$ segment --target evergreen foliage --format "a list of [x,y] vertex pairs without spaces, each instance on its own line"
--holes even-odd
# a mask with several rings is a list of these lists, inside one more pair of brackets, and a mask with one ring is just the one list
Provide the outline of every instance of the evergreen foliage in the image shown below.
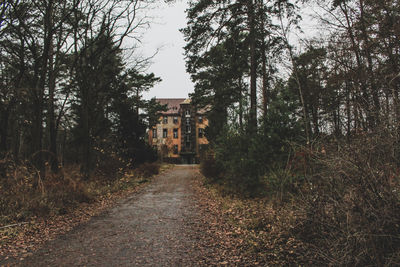
[[127,163],[135,165],[148,160],[155,160],[155,152],[145,144],[146,127],[153,122],[156,114],[164,108],[153,101],[142,100],[142,94],[161,80],[152,73],[146,74],[143,70],[146,63],[136,64],[133,59],[123,59],[132,48],[127,46],[126,39],[134,40],[136,30],[146,24],[146,20],[139,18],[138,13],[143,6],[137,1],[101,1],[97,4],[90,0],[46,1],[35,3],[26,0],[16,1],[7,0],[0,3],[0,73],[1,77],[0,94],[0,155],[5,157],[11,154],[16,161],[29,160],[38,171],[41,177],[45,177],[45,162],[49,162],[53,173],[57,173],[60,165],[79,164],[82,172],[87,179],[101,165],[106,161],[115,163],[114,170]]
[[[398,158],[400,110],[399,93],[400,80],[399,31],[397,22],[400,14],[399,1],[355,1],[349,0],[301,1],[318,10],[322,34],[318,38],[302,40],[294,46],[290,34],[299,33],[300,1],[235,1],[194,1],[188,11],[188,26],[184,31],[187,41],[186,52],[188,69],[196,85],[193,97],[200,106],[209,105],[210,128],[206,131],[212,144],[202,165],[203,174],[211,176],[210,182],[222,184],[221,188],[239,196],[253,196],[264,193],[281,206],[277,210],[293,214],[283,224],[288,232],[287,244],[300,240],[307,252],[303,254],[310,265],[355,266],[374,265],[378,266],[395,265],[400,263],[398,223],[399,197],[399,165]],[[257,229],[276,229],[275,216],[270,222],[260,222]],[[260,236],[256,248],[266,253],[271,249]],[[258,110],[258,124],[254,125],[254,109]],[[286,261],[287,266],[299,263]],[[254,83],[259,91],[254,95]]]
[[[289,93],[284,82],[276,82],[275,66],[280,56],[278,51],[282,48],[282,39],[275,33],[278,26],[271,23],[279,12],[279,7],[285,8],[288,16],[292,16],[293,4],[280,0],[279,5],[273,1],[219,1],[215,2],[201,1],[192,3],[188,12],[188,25],[183,31],[187,41],[186,47],[187,69],[195,83],[195,92],[191,95],[194,103],[200,107],[208,107],[209,126],[206,130],[206,135],[211,143],[210,149],[215,153],[215,161],[220,167],[229,186],[247,194],[253,194],[259,186],[265,171],[283,158],[287,158],[289,152],[288,143],[300,130],[297,122],[299,118],[292,113],[298,108],[292,95],[287,99]],[[257,76],[262,76],[263,112],[258,128],[257,113]],[[272,90],[273,86],[280,89]]]

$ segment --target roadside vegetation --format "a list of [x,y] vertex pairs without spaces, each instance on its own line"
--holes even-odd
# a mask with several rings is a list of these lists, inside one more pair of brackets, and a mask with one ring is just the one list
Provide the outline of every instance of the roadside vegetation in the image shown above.
[[[19,164],[17,166],[13,161],[5,162],[7,165],[6,171],[7,175],[0,185],[2,196],[0,200],[0,209],[1,211],[0,222],[2,226],[9,225],[14,223],[29,222],[34,218],[40,217],[47,218],[72,212],[76,208],[82,203],[93,203],[117,193],[118,194],[124,191],[134,189],[141,184],[148,182],[150,177],[159,173],[160,169],[160,163],[146,163],[141,165],[135,169],[115,169],[106,171],[115,173],[113,176],[98,173],[95,178],[87,180],[80,172],[78,166],[72,166],[60,170],[59,174],[50,174],[37,181],[35,172],[28,166]],[[101,172],[106,170],[97,170]]]
[[139,1],[88,0],[46,1],[7,0],[0,2],[0,257],[17,256],[34,251],[41,244],[59,234],[64,233],[110,206],[113,200],[124,194],[138,189],[160,170],[155,149],[146,144],[146,128],[157,122],[159,111],[164,110],[154,99],[144,100],[141,95],[161,80],[152,73],[146,72],[150,59],[132,55],[138,47],[138,29],[145,29],[149,22],[142,13],[150,3]]
[[124,197],[137,191],[151,181],[151,177],[171,167],[165,164],[155,163],[144,163],[137,168],[114,170],[115,176],[104,176],[100,175],[88,180],[81,174],[77,165],[61,169],[57,175],[52,174],[45,177],[38,187],[32,186],[36,179],[35,173],[31,173],[28,167],[20,165],[9,165],[7,177],[0,186],[2,190],[0,224],[0,259],[5,260],[12,258],[27,257],[47,242],[54,239],[58,236],[66,233],[75,227],[90,220],[93,216],[97,216],[111,207],[117,201]]
[[[224,180],[230,177],[219,171],[219,176],[208,176],[213,166],[209,161],[203,163],[201,170],[206,176],[204,182],[229,218],[231,224],[238,229],[237,237],[246,241],[247,251],[261,262],[269,264],[283,265],[291,263],[302,264],[322,265],[328,261],[331,265],[358,265],[367,266],[373,261],[373,265],[398,264],[400,246],[398,228],[400,219],[398,215],[400,204],[398,174],[395,166],[399,163],[393,156],[394,148],[393,137],[384,132],[357,137],[350,143],[341,144],[333,143],[322,151],[317,149],[308,154],[306,162],[302,156],[298,162],[293,161],[283,168],[271,169],[259,178],[259,188],[247,195],[232,189],[231,183]],[[298,168],[292,168],[295,163]]]
[[[399,130],[400,121],[399,104],[400,68],[398,18],[400,14],[398,1],[349,1],[244,1],[193,1],[187,12],[189,25],[182,30],[186,38],[187,69],[196,83],[192,101],[200,107],[209,107],[209,127],[205,133],[211,144],[203,154],[201,169],[206,178],[205,182],[237,228],[238,237],[247,241],[248,251],[263,263],[281,265],[380,266],[400,264],[400,259]],[[317,23],[320,36],[310,38],[298,30],[302,27],[301,16],[310,12]]]
[[152,73],[145,72],[150,59],[131,55],[137,51],[139,35],[136,30],[146,28],[149,22],[142,12],[151,4],[140,1],[98,1],[86,0],[56,1],[52,0],[42,2],[9,0],[0,2],[0,197],[0,227],[17,222],[24,222],[33,217],[44,217],[67,213],[83,202],[95,202],[98,198],[144,181],[159,170],[156,151],[146,143],[146,128],[156,123],[160,111],[165,109],[153,99],[146,101],[141,95],[161,80]]

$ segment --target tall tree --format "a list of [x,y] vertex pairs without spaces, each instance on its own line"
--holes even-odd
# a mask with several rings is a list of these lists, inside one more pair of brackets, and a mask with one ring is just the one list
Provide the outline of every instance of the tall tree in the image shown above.
[[[202,95],[201,91],[208,87],[205,76],[207,72],[211,75],[209,79],[215,81],[212,87],[219,88],[215,90],[215,95],[214,100],[221,99],[216,103],[212,103],[212,105],[219,105],[212,108],[223,109],[218,112],[221,116],[220,123],[223,123],[226,118],[227,112],[227,107],[232,103],[239,102],[239,98],[242,93],[242,87],[245,83],[241,82],[244,74],[250,75],[250,101],[251,105],[249,118],[251,122],[252,131],[256,131],[257,119],[257,92],[256,88],[257,76],[256,43],[256,36],[255,3],[251,0],[247,1],[218,1],[214,3],[207,1],[200,1],[196,3],[192,3],[188,12],[188,26],[183,30],[187,43],[185,48],[187,59],[187,66],[194,79],[198,81],[196,87],[198,91],[195,95]],[[230,100],[221,102],[225,95],[224,88],[236,89],[235,93],[230,95],[237,98],[234,101]],[[230,61],[223,62],[224,60],[216,53],[219,49],[229,55]],[[201,59],[205,58],[214,62],[214,67]],[[207,70],[208,66],[211,68],[216,67],[219,72]],[[235,70],[234,66],[238,66],[238,62],[242,62],[242,66]],[[222,71],[221,64],[225,65],[226,71]],[[240,86],[232,86],[233,83],[240,83]],[[245,56],[249,57],[244,62],[243,57]],[[244,71],[245,66],[248,70]]]
[[160,78],[155,76],[154,73],[146,74],[140,73],[137,69],[133,68],[128,70],[125,76],[126,82],[126,86],[131,89],[135,100],[133,104],[136,108],[136,114],[139,114],[140,109],[145,107],[146,101],[142,101],[142,94],[147,91],[157,83],[162,81]]
[[120,74],[122,69],[121,52],[114,44],[112,37],[107,35],[105,31],[94,38],[88,47],[81,51],[76,73],[76,81],[78,88],[75,96],[78,100],[75,106],[77,117],[77,135],[82,151],[81,150],[82,171],[86,177],[90,176],[91,172],[94,168],[96,160],[93,157],[93,150],[97,140],[105,137],[109,132],[111,123],[108,117],[108,106],[111,101],[112,93],[117,85],[117,78]]

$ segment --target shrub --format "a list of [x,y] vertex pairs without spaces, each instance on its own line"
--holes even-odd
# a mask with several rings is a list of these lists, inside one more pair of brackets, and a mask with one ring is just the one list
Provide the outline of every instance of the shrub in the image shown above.
[[397,142],[390,134],[382,132],[375,134],[369,134],[358,138],[350,144],[346,145],[335,144],[338,150],[314,155],[313,168],[314,175],[311,176],[309,186],[305,188],[298,208],[304,214],[299,219],[295,232],[302,240],[311,244],[315,249],[310,253],[318,256],[319,264],[340,266],[395,265],[400,264],[400,206],[398,161],[394,150]]
[[[45,177],[40,177],[35,169],[27,162],[21,162],[17,164],[13,161],[9,159],[4,159],[0,161],[0,170],[1,174],[0,181],[0,225],[16,221],[23,221],[35,216],[44,217],[59,214],[63,214],[68,212],[80,203],[94,201],[96,197],[102,196],[118,190],[122,190],[130,186],[137,186],[137,181],[133,180],[131,175],[127,175],[121,179],[115,179],[116,177],[125,175],[124,171],[126,167],[121,160],[113,155],[109,155],[103,159],[109,158],[109,162],[104,161],[100,162],[100,167],[89,181],[83,178],[78,165],[73,165],[60,169],[56,175],[47,169]],[[146,178],[159,173],[160,165],[157,163],[144,163],[135,170],[136,175],[141,177]],[[114,162],[118,166],[112,166]]]
[[304,182],[304,178],[296,172],[292,170],[288,167],[284,168],[279,165],[275,165],[270,168],[265,175],[264,178],[266,186],[266,190],[270,196],[274,197],[274,200],[281,201],[289,200],[292,196],[296,196]]
[[260,176],[265,172],[265,166],[263,157],[260,157],[257,137],[256,135],[248,135],[243,133],[239,133],[229,129],[227,129],[218,139],[214,147],[216,166],[222,170],[225,186],[225,189],[234,193],[239,193],[246,196],[256,195],[260,189],[262,189]]
[[207,178],[209,182],[216,182],[220,177],[221,173],[221,169],[216,162],[214,152],[210,149],[203,153],[202,153],[200,161],[200,169],[203,175]]
[[156,162],[152,162],[154,163],[145,163],[141,164],[138,168],[135,169],[135,174],[140,177],[144,178],[148,178],[154,175],[155,175],[159,174],[160,168],[160,164]]
[[0,202],[0,223],[3,223],[16,220],[25,220],[32,216],[47,216],[53,214],[65,213],[70,208],[74,206],[78,203],[91,201],[94,198],[89,194],[81,180],[78,167],[74,167],[67,170],[62,168],[59,174],[47,174],[46,177],[38,177],[37,172],[27,163],[18,165],[8,159],[6,166],[6,176],[1,178],[0,183],[0,191],[1,195]]
[[[229,191],[243,195],[250,196],[260,195],[265,193],[264,181],[268,182],[270,186],[270,190],[277,190],[282,193],[281,183],[278,187],[277,183],[286,182],[285,187],[290,187],[288,183],[295,182],[287,177],[291,177],[282,172],[277,175],[276,170],[282,170],[287,171],[285,167],[291,148],[288,141],[297,141],[301,135],[301,125],[293,115],[292,108],[286,102],[283,95],[274,95],[278,100],[274,105],[270,107],[269,111],[264,117],[258,130],[252,132],[239,130],[235,125],[225,126],[223,130],[219,132],[217,137],[212,142],[212,146],[215,156],[215,163],[212,157],[206,160],[202,167],[204,174],[215,177],[220,176],[220,182],[225,184],[222,186]],[[282,177],[286,181],[281,181]]]
[[98,179],[100,178],[106,181],[112,181],[120,177],[125,169],[129,166],[127,162],[125,162],[122,158],[118,157],[118,155],[112,153],[110,154],[101,154],[101,158],[99,155],[99,158],[95,172],[92,176],[93,179]]

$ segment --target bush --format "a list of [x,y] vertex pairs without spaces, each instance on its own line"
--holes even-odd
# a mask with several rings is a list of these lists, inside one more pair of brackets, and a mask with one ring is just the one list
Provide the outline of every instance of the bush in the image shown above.
[[[251,132],[242,131],[234,125],[227,126],[219,132],[217,137],[212,143],[212,148],[216,157],[210,157],[206,159],[202,167],[203,172],[206,176],[221,177],[220,182],[224,184],[223,187],[233,193],[248,196],[254,196],[266,193],[264,182],[268,182],[270,187],[270,191],[277,190],[277,192],[282,192],[282,181],[285,187],[290,188],[289,183],[296,183],[291,177],[292,174],[281,173],[277,174],[276,170],[283,170],[287,173],[286,164],[291,148],[289,144],[289,140],[293,142],[297,140],[302,136],[301,125],[293,115],[294,107],[289,105],[285,99],[286,95],[275,95],[276,100],[264,117],[258,130]],[[281,178],[285,178],[284,182]]]
[[210,148],[209,150],[203,153],[202,153],[200,161],[200,169],[202,174],[207,178],[209,182],[215,182],[219,180],[221,173],[221,169],[216,162],[214,153]]
[[118,178],[120,178],[123,173],[124,170],[130,166],[129,164],[120,157],[114,153],[104,153],[100,154],[100,152],[98,157],[99,159],[93,176],[91,177],[94,179],[98,179],[100,178],[106,181],[113,181]]
[[[127,167],[120,159],[112,154],[108,155],[104,155],[104,161],[99,162],[99,168],[89,181],[83,178],[78,165],[73,165],[60,169],[56,175],[47,169],[45,177],[41,177],[36,170],[27,162],[21,162],[17,164],[12,159],[6,159],[0,160],[0,225],[10,223],[14,221],[24,221],[34,216],[45,217],[59,214],[63,214],[68,212],[82,202],[92,202],[98,197],[117,191],[126,189],[128,187],[137,185],[137,180],[133,179],[134,175],[127,175],[124,171]],[[136,176],[147,178],[159,173],[160,167],[159,163],[144,163],[134,170]],[[114,179],[118,177],[124,177],[120,179]],[[105,159],[109,159],[108,163]]]
[[39,177],[36,172],[28,163],[16,165],[13,161],[5,159],[2,163],[2,167],[6,166],[5,171],[6,175],[1,177],[0,184],[0,223],[25,220],[32,216],[47,216],[53,214],[65,213],[69,208],[73,207],[78,203],[91,201],[93,198],[88,192],[85,185],[82,182],[78,167],[69,168],[68,170],[62,169],[59,174],[47,174],[46,177]]
[[145,163],[141,164],[138,168],[135,169],[135,174],[140,177],[144,178],[148,178],[154,175],[155,175],[159,174],[160,168],[160,164],[156,162],[152,162],[154,163]]
[[304,182],[304,178],[296,172],[287,167],[285,169],[279,165],[271,167],[264,177],[265,182],[266,186],[266,190],[269,194],[271,196],[275,198],[274,200],[281,201],[289,200],[292,196],[296,196]]
[[215,153],[215,165],[221,169],[225,189],[234,193],[238,193],[245,196],[252,196],[258,194],[263,187],[261,184],[261,176],[264,172],[266,167],[263,157],[260,157],[257,135],[250,135],[239,133],[229,129],[227,129],[218,139],[214,147]]
[[318,256],[317,264],[341,266],[369,266],[398,265],[400,261],[400,185],[397,158],[394,149],[397,143],[394,137],[387,133],[383,132],[375,134],[370,134],[359,137],[350,144],[346,145],[335,144],[338,150],[329,150],[325,153],[314,154],[313,169],[314,174],[310,178],[309,186],[305,188],[298,208],[304,216],[298,218],[299,222],[295,232],[303,241],[312,245],[315,249],[309,253]]

